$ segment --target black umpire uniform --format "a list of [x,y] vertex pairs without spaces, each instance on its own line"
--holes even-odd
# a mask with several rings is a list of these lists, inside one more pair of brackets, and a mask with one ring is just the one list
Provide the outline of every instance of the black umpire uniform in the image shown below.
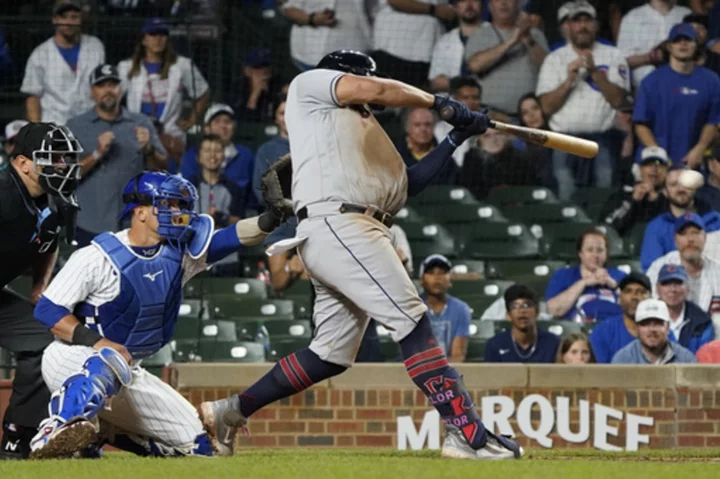
[[[65,200],[74,197],[71,190],[76,186],[69,176],[77,176],[77,166],[57,170],[52,164],[65,162],[65,154],[56,152],[70,151],[70,162],[77,159],[76,141],[67,128],[45,123],[30,123],[17,134],[12,160],[8,168],[0,173],[0,296],[0,347],[15,353],[16,367],[12,393],[3,421],[3,437],[0,450],[0,459],[17,459],[29,457],[29,441],[36,434],[38,424],[46,417],[50,393],[44,383],[41,372],[42,351],[54,338],[47,328],[33,317],[34,306],[28,298],[22,297],[6,287],[14,279],[32,269],[35,264],[49,264],[49,268],[53,267],[63,215],[68,212]],[[18,172],[19,154],[33,161],[34,175]],[[32,183],[35,196],[31,193],[25,181]],[[64,185],[59,190],[53,189],[64,181]],[[35,158],[41,158],[36,165]]]

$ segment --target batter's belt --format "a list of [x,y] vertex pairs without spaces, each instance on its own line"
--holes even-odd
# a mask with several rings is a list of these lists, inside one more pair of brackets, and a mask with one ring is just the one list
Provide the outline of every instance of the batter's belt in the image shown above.
[[[380,222],[388,228],[391,228],[394,222],[394,218],[391,214],[378,209],[376,207],[347,203],[343,203],[338,207],[338,211],[342,214],[347,213],[357,213],[370,216]],[[308,211],[306,206],[297,211],[297,216],[300,222],[308,218]]]

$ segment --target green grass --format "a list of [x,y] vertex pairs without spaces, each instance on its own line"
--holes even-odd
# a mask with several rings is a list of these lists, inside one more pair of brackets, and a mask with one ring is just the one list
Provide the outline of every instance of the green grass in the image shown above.
[[437,451],[405,452],[378,450],[295,449],[290,450],[263,450],[241,451],[233,458],[203,458],[157,459],[139,458],[128,454],[110,453],[100,460],[33,461],[0,463],[0,477],[11,479],[39,478],[82,479],[86,478],[99,479],[121,478],[136,479],[184,478],[201,479],[274,479],[297,478],[319,479],[340,478],[435,478],[439,479],[452,478],[532,479],[537,478],[600,478],[604,479],[623,478],[641,479],[716,478],[720,465],[712,461],[720,456],[720,450],[645,451],[638,453],[607,453],[591,450],[532,450],[520,461],[484,462],[442,459]]

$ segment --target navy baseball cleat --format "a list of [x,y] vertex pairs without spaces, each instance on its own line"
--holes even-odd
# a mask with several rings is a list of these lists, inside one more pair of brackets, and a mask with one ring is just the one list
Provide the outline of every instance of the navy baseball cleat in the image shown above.
[[489,460],[518,459],[522,457],[524,451],[515,441],[506,436],[496,435],[486,430],[487,436],[487,441],[484,447],[476,450],[472,448],[460,430],[453,426],[446,424],[446,437],[441,452],[442,457],[462,459]]
[[234,444],[238,429],[242,429],[244,433],[247,433],[247,420],[239,411],[239,398],[236,394],[228,398],[210,402],[204,402],[200,405],[199,412],[201,421],[211,439],[212,445],[217,455],[222,456],[233,456]]

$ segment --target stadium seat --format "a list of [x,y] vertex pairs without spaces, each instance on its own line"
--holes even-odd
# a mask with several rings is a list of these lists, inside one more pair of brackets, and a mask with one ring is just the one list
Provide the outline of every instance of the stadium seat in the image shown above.
[[413,256],[419,258],[424,258],[432,254],[442,254],[449,257],[456,256],[455,242],[453,236],[442,225],[431,223],[423,224],[407,224],[403,226],[412,250]]
[[470,338],[483,338],[488,339],[494,336],[495,332],[493,324],[493,321],[472,320],[469,328],[470,332]]
[[483,362],[485,349],[488,342],[488,338],[470,337],[468,341],[468,346],[465,361],[472,363]]
[[179,318],[200,318],[201,314],[203,310],[203,304],[201,300],[197,299],[183,299],[180,305],[179,312]]
[[592,221],[580,207],[569,203],[564,203],[544,204],[539,203],[535,204],[517,205],[512,206],[508,205],[501,208],[503,214],[513,221],[524,222],[527,226],[538,224],[542,225],[546,224],[563,223],[583,223],[590,224]]
[[294,317],[298,319],[310,319],[312,316],[313,307],[312,298],[308,295],[304,297],[293,297],[294,307]]
[[564,267],[566,263],[563,261],[541,260],[493,260],[487,262],[486,277],[493,278],[511,280],[518,282],[522,280],[550,277],[558,269]]
[[427,219],[419,214],[415,209],[411,207],[406,205],[395,215],[394,219],[396,224],[397,224],[404,229],[404,225],[411,223],[427,223]]
[[172,351],[173,362],[190,362],[195,361],[198,348],[198,339],[194,340],[174,340],[170,342]]
[[479,276],[478,279],[482,279],[486,275],[485,270],[485,261],[470,259],[457,259],[453,261],[452,275],[475,275]]
[[308,347],[312,339],[300,337],[300,338],[285,339],[274,341],[271,340],[268,355],[268,359],[271,361],[276,361],[292,353]]
[[[582,325],[572,321],[564,320],[537,320],[537,327],[550,332],[560,337],[570,333],[584,332],[583,331]],[[494,321],[496,333],[509,329],[510,329],[511,323],[507,321]]]
[[488,202],[502,208],[509,205],[549,204],[553,204],[558,202],[558,200],[552,191],[544,187],[536,186],[496,186],[489,191],[487,199]]
[[[574,262],[577,261],[577,240],[585,230],[593,226],[585,224],[547,224],[543,225],[543,238],[541,242],[545,248],[548,256],[556,260],[561,260]],[[609,245],[608,258],[615,258],[624,257],[626,254],[622,239],[619,235],[612,227],[605,225],[597,225],[596,228],[608,235]]]
[[489,297],[495,299],[503,294],[506,289],[514,283],[512,281],[494,280],[461,280],[454,281],[449,291],[451,295],[462,298],[475,297]]
[[[269,334],[265,326],[265,322],[261,320],[240,318],[233,318],[229,320],[233,322],[235,326],[237,340],[263,343],[267,343],[269,340]],[[277,320],[269,321],[272,322]]]
[[295,338],[312,338],[312,327],[309,320],[273,320],[263,323],[269,335],[271,341]]
[[142,360],[142,367],[152,374],[158,377],[162,377],[162,370],[163,368],[173,363],[173,352],[171,344],[167,344],[154,354]]
[[474,222],[483,222],[508,223],[507,219],[496,206],[489,204],[441,204],[439,205],[425,205],[422,210],[423,216],[428,219],[445,225],[464,224]]
[[294,319],[293,300],[258,300],[250,299],[241,301],[215,298],[208,299],[208,312],[213,319],[237,318],[245,318],[250,317],[254,318],[275,319]]
[[428,187],[420,194],[416,196],[408,198],[408,204],[422,214],[424,208],[420,205],[430,205],[434,206],[438,205],[457,204],[466,204],[479,205],[478,201],[467,188],[449,185],[433,185]]
[[473,224],[463,225],[461,230],[452,230],[457,235],[456,240],[459,255],[477,259],[500,259],[539,258],[541,253],[538,240],[525,225],[518,223],[486,223],[484,224]]
[[643,271],[639,260],[623,259],[616,259],[608,262],[608,266],[617,268],[626,273],[630,273],[632,271],[641,272]]
[[267,290],[266,283],[260,280],[247,278],[228,278],[206,277],[204,278],[194,278],[185,285],[184,290],[184,296],[188,298],[201,298],[209,296],[223,296],[227,297],[236,296],[244,298],[267,299]]
[[177,321],[173,339],[182,341],[187,340],[197,340],[202,334],[202,325],[204,322],[198,317],[191,317],[180,317]]
[[576,204],[583,208],[588,215],[595,221],[599,220],[598,216],[599,216],[603,207],[612,193],[616,190],[612,188],[588,187],[583,187],[576,190],[571,199]]
[[647,223],[639,223],[634,225],[630,232],[625,237],[625,249],[628,257],[634,258],[639,257],[642,244]]
[[201,340],[230,341],[237,341],[236,325],[234,321],[216,320],[208,320],[202,322],[200,335],[199,339]]
[[265,362],[266,358],[266,353],[264,345],[259,343],[238,341],[225,341],[201,340],[198,344],[198,352],[196,357],[203,362],[225,362],[256,363]]
[[287,298],[293,299],[296,297],[310,297],[312,292],[313,288],[311,281],[302,279],[296,279],[291,285],[291,286],[282,292],[282,297]]

